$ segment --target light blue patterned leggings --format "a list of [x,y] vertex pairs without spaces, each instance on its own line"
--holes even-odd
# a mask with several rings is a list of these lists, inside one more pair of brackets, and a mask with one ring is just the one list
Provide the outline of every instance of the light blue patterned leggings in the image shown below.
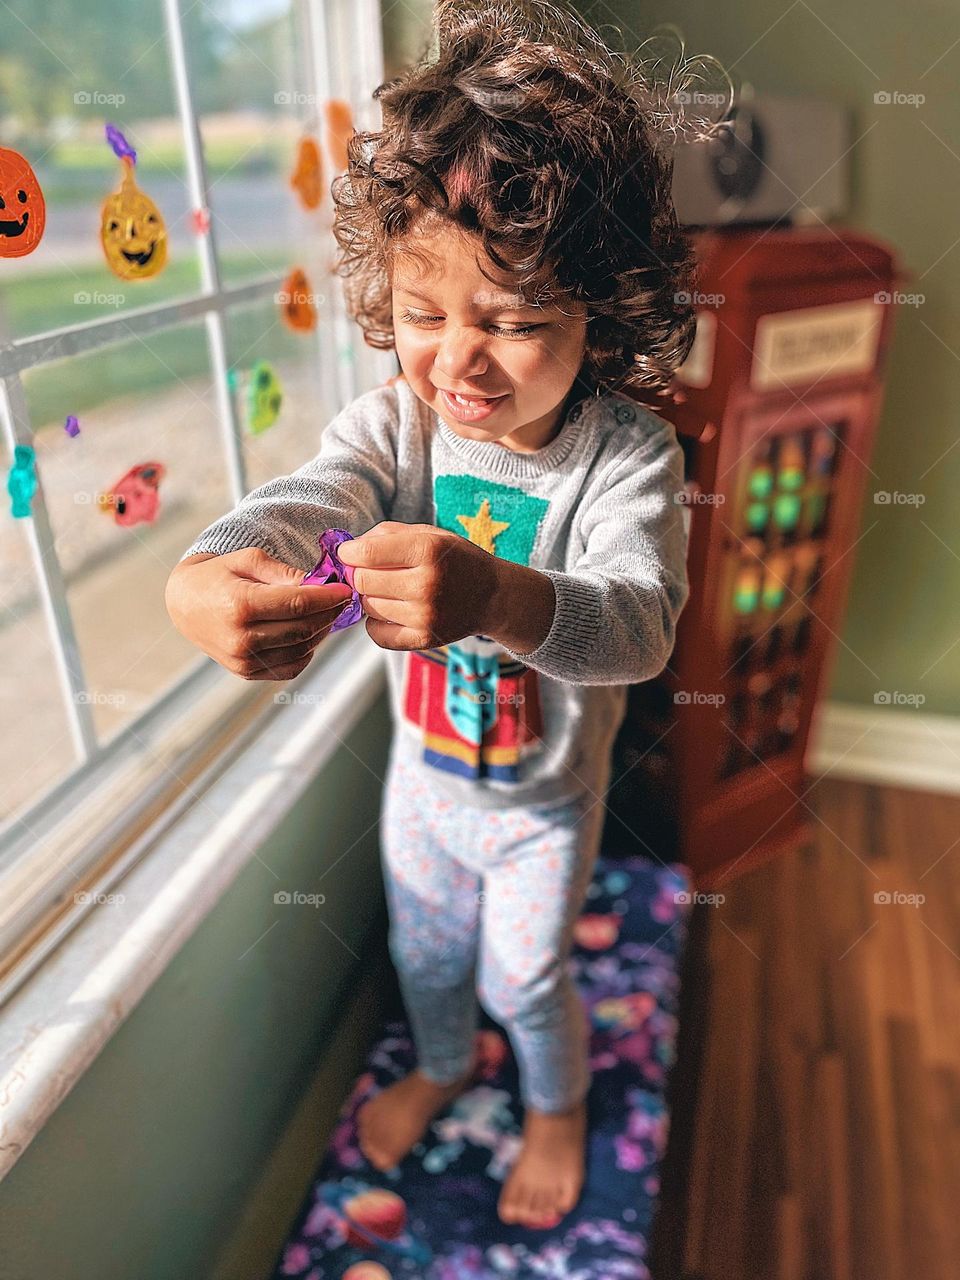
[[590,792],[570,803],[491,810],[455,805],[432,784],[430,767],[405,760],[397,749],[392,754],[381,810],[382,861],[390,920],[389,950],[397,971],[422,1073],[441,1084],[461,1076],[471,1063],[479,1000],[490,1015],[507,1031],[518,1062],[523,1104],[545,1111],[565,1110],[584,1098],[589,1087],[588,1028],[583,1006],[567,970],[573,925],[584,900],[599,847],[605,808]]

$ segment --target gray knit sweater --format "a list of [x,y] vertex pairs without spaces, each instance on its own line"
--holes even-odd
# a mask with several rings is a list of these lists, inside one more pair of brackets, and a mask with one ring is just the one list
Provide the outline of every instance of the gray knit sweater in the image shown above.
[[442,794],[481,807],[558,803],[585,789],[601,800],[610,779],[610,750],[626,709],[626,684],[648,680],[663,671],[673,648],[676,621],[689,596],[686,568],[689,510],[676,496],[683,491],[683,457],[673,425],[616,392],[575,402],[554,440],[533,453],[517,453],[497,443],[461,438],[401,381],[362,393],[323,430],[319,455],[296,471],[260,486],[200,535],[183,556],[257,546],[289,565],[308,570],[319,560],[318,534],[327,527],[344,528],[357,537],[381,520],[432,524],[468,537],[479,526],[497,554],[543,572],[553,580],[557,605],[552,626],[539,648],[523,656],[480,636],[423,651],[385,651],[395,732],[393,745],[424,767]]

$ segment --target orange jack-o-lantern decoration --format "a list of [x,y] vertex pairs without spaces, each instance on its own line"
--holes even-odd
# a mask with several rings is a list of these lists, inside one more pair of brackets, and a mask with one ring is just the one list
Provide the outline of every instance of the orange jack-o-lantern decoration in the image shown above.
[[312,291],[306,275],[302,269],[296,268],[291,271],[284,284],[280,294],[281,313],[284,321],[290,329],[300,332],[309,332],[316,328],[317,320],[317,312]]
[[101,223],[101,241],[108,265],[115,275],[126,280],[146,279],[158,274],[167,263],[167,234],[165,222],[153,200],[137,186],[133,161],[123,158],[123,180],[120,189],[108,197],[102,206]]
[[309,210],[314,210],[320,205],[323,193],[322,183],[323,171],[321,152],[316,139],[310,136],[304,136],[300,141],[295,168],[290,180],[291,187],[297,192],[303,206]]
[[349,104],[343,100],[331,99],[324,104],[324,112],[326,123],[328,149],[338,172],[345,172],[349,166],[347,143],[355,131]]
[[0,147],[0,257],[18,257],[27,255],[37,248],[45,228],[45,201],[36,176],[29,162],[20,153]]

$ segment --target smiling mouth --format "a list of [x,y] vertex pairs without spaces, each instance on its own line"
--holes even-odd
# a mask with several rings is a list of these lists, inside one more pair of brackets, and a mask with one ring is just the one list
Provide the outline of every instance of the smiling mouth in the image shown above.
[[21,220],[14,220],[0,221],[0,236],[16,237],[22,234],[26,230],[29,218],[29,211],[25,211]]
[[503,398],[508,393],[502,393],[498,396],[482,396],[478,395],[462,396],[458,393],[452,392],[442,388],[438,388],[445,394],[458,401],[467,405],[472,404],[480,404],[494,401]]
[[135,253],[121,250],[122,256],[129,262],[144,266],[150,261],[154,253],[156,246],[154,245],[148,250]]

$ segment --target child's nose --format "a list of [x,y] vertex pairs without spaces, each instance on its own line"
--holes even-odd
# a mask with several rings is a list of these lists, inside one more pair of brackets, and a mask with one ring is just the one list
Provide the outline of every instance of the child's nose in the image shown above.
[[482,336],[465,334],[461,336],[446,337],[442,340],[435,359],[436,366],[446,379],[452,382],[463,382],[486,372],[488,361]]

